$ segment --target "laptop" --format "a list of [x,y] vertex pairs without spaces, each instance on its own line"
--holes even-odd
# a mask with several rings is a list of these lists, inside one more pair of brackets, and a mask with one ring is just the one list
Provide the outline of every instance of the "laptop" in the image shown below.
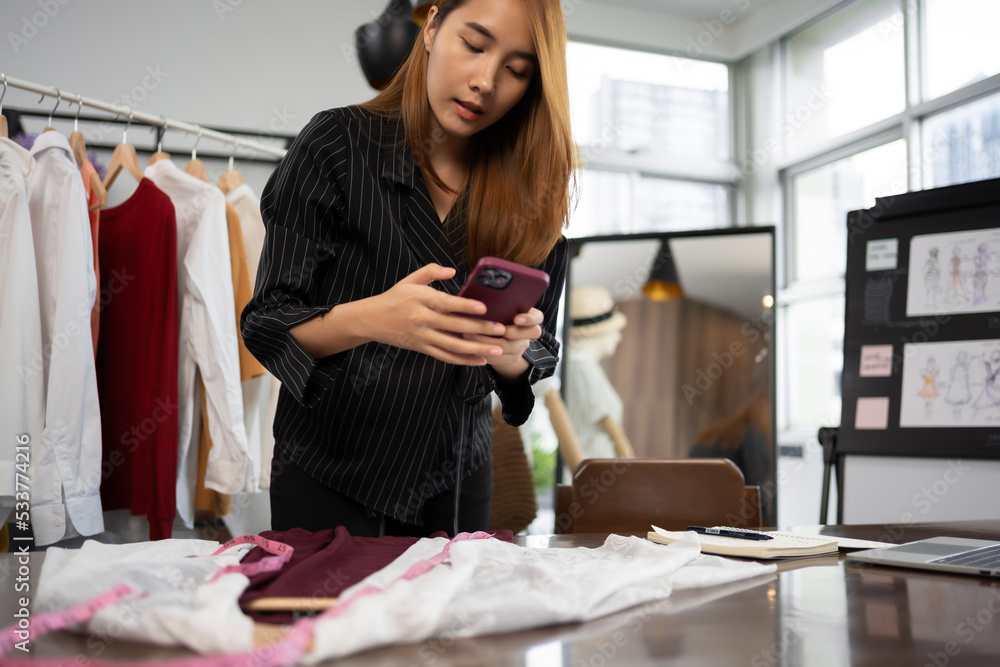
[[1000,577],[1000,542],[985,540],[951,537],[935,537],[891,547],[858,551],[847,555],[846,559],[880,565],[922,569],[979,576]]

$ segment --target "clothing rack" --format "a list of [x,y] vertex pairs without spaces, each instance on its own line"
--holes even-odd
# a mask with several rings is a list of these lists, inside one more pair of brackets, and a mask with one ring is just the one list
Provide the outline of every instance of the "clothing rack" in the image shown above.
[[4,85],[3,93],[8,86],[54,98],[58,100],[98,109],[124,117],[130,121],[158,127],[164,131],[168,129],[175,130],[224,143],[232,144],[236,149],[241,148],[274,156],[280,158],[285,155],[286,149],[265,144],[207,128],[194,124],[144,112],[137,111],[126,105],[121,106],[83,96],[76,93],[66,92],[52,86],[45,86],[28,81],[7,76],[0,71],[0,83]]
[[[26,118],[37,118],[58,120],[81,124],[110,124],[124,127],[128,122],[127,118],[109,118],[103,114],[78,114],[74,112],[65,112],[11,106],[4,104],[3,110],[11,129]],[[287,148],[295,138],[296,134],[284,134],[215,126],[216,131],[235,135],[244,146],[248,139],[261,139],[278,141]],[[174,152],[179,153],[190,152],[191,148],[167,147],[163,142],[164,128],[151,126],[150,145],[144,146],[130,137],[129,143],[133,145],[138,155],[150,155],[160,148],[168,153]],[[277,156],[252,153],[245,151],[238,156],[238,164],[258,163],[274,165],[281,159]],[[197,156],[202,159],[228,160],[233,154],[224,150],[209,150],[199,146],[197,150]],[[117,142],[96,140],[86,137],[87,148],[111,151],[118,146]]]

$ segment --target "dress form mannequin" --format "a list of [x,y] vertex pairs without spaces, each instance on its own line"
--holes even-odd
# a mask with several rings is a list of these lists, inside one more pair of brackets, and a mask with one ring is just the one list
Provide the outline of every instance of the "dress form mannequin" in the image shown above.
[[611,296],[603,287],[585,286],[573,289],[570,296],[570,314],[573,324],[568,354],[567,407],[584,458],[630,458],[636,455],[622,427],[622,402],[607,376],[601,363],[614,354],[621,339],[621,332],[627,321],[624,315],[615,309]]

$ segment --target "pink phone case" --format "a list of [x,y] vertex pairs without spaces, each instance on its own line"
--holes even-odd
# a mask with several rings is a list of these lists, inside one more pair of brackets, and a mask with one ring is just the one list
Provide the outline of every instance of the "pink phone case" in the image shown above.
[[516,314],[527,312],[536,305],[549,284],[549,275],[543,271],[494,257],[483,257],[478,261],[458,295],[483,302],[487,307],[486,314],[474,317],[504,324],[512,324]]

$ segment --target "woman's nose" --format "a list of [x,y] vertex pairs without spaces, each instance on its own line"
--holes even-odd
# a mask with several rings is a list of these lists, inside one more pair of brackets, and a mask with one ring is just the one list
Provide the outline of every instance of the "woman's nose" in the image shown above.
[[496,72],[497,68],[493,65],[488,65],[477,69],[474,74],[470,82],[470,88],[476,92],[484,96],[490,95],[495,88],[495,84],[497,75]]

